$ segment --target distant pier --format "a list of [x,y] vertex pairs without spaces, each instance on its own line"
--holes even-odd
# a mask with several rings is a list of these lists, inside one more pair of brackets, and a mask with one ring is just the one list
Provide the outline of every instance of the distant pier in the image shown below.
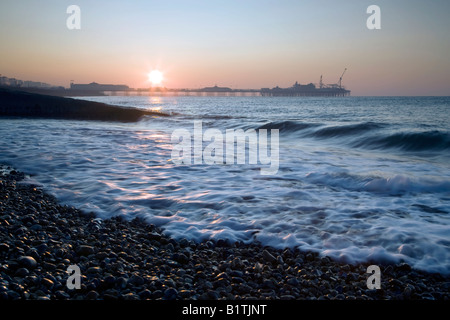
[[232,89],[228,87],[222,87],[216,86],[193,89],[182,88],[174,89],[160,87],[140,88],[136,89],[123,85],[100,84],[93,82],[89,84],[77,84],[71,83],[71,87],[68,89],[61,87],[42,88],[13,86],[0,86],[5,88],[16,89],[32,93],[43,94],[55,96],[223,96],[227,97],[238,96],[288,97],[342,97],[350,95],[350,91],[341,86],[341,79],[339,84],[327,85],[319,84],[319,87],[312,83],[305,85],[298,84],[297,81],[292,87],[284,88],[276,87],[272,88],[252,89]]
[[350,95],[350,90],[346,90],[345,88],[336,86],[334,87],[326,87],[318,88],[313,84],[311,83],[307,85],[301,85],[296,82],[293,86],[288,88],[284,88],[276,87],[271,89],[267,88],[264,88],[260,90],[262,96],[271,96],[276,97],[280,96],[303,97],[342,97]]
[[342,87],[330,87],[316,88],[315,84],[301,85],[297,83],[289,88],[284,88],[276,87],[271,89],[267,88],[257,89],[233,89],[226,87],[220,87],[216,86],[199,89],[178,89],[156,88],[134,89],[123,91],[115,90],[103,91],[102,94],[107,95],[141,96],[145,95],[156,96],[253,96],[276,97],[284,96],[289,97],[342,97],[350,95],[350,91]]

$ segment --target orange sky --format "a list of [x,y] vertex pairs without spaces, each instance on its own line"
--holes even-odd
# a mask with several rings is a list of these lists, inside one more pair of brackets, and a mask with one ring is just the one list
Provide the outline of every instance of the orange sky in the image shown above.
[[152,69],[160,69],[164,74],[163,85],[169,88],[194,88],[216,85],[235,88],[288,87],[296,81],[302,83],[318,83],[322,74],[325,83],[337,83],[343,70],[348,68],[342,83],[356,95],[450,95],[450,65],[448,55],[450,44],[449,1],[375,1],[381,9],[381,30],[369,30],[366,26],[367,8],[373,1],[354,0],[334,1],[329,0],[291,1],[139,1],[77,1],[81,11],[81,30],[70,30],[66,27],[67,9],[71,1],[53,0],[43,2],[3,0],[0,4],[0,39],[2,46],[0,53],[0,74],[24,80],[42,81],[68,87],[71,79],[78,83],[98,82],[103,83],[126,84],[132,87],[149,87],[148,74]]

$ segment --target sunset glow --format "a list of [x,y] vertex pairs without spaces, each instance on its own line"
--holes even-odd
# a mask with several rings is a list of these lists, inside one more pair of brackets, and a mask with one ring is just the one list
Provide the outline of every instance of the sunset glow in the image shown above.
[[157,70],[152,70],[148,75],[148,79],[152,84],[153,86],[157,86],[162,84],[163,78],[163,74],[161,71]]
[[353,95],[450,95],[450,64],[447,57],[450,50],[448,13],[450,9],[450,1],[437,1],[431,5],[425,1],[376,1],[381,17],[381,29],[369,29],[366,22],[370,17],[366,10],[373,2],[350,0],[337,3],[331,0],[315,1],[243,1],[212,2],[198,1],[139,1],[133,6],[120,2],[79,0],[77,4],[80,9],[80,29],[69,29],[65,22],[72,16],[66,12],[67,6],[56,0],[46,1],[44,7],[39,2],[27,0],[21,1],[4,0],[0,2],[0,21],[5,31],[0,37],[3,49],[0,53],[0,73],[7,77],[48,83],[68,87],[72,79],[76,83],[98,83],[125,84],[134,89],[162,85],[168,88],[199,88],[217,85],[226,87],[255,89],[292,86],[297,80],[299,84],[318,83],[322,74],[324,84],[337,84],[344,68],[348,69],[341,84],[350,89]]

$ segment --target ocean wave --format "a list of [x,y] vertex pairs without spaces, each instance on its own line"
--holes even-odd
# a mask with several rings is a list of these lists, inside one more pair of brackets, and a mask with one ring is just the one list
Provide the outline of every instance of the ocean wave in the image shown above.
[[362,147],[372,149],[399,149],[405,151],[442,151],[450,149],[450,133],[433,130],[434,131],[416,132],[402,132],[389,135],[372,137],[367,137],[362,140],[353,143],[353,146],[360,148]]
[[319,129],[312,133],[311,136],[319,138],[326,138],[347,136],[358,135],[371,131],[383,128],[384,126],[383,124],[371,122],[365,122],[363,123],[353,124],[349,125],[337,126],[331,126]]
[[259,129],[279,129],[282,134],[297,133],[302,133],[301,137],[325,140],[332,139],[334,143],[355,148],[362,148],[372,150],[378,150],[395,149],[410,152],[433,151],[443,151],[450,150],[450,133],[437,130],[431,130],[419,132],[408,131],[391,133],[385,132],[392,127],[385,124],[373,122],[367,122],[347,125],[335,126],[323,126],[319,124],[311,123],[305,123],[293,121],[280,121],[269,123],[259,127]]
[[311,182],[317,184],[334,188],[340,188],[353,191],[361,191],[381,194],[396,195],[410,193],[450,193],[450,181],[433,179],[416,179],[403,175],[395,175],[391,177],[362,176],[345,172],[335,173],[319,173],[313,172],[306,175],[306,179]]
[[270,122],[258,127],[257,129],[276,129],[281,130],[279,131],[283,133],[288,132],[296,132],[315,127],[319,126],[319,124],[313,123],[307,123],[290,120],[285,120],[287,121],[278,121]]

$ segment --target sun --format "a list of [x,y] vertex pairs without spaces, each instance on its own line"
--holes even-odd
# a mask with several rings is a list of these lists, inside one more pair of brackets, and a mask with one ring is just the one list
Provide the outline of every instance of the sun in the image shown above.
[[155,87],[155,85],[159,85],[162,83],[163,79],[163,75],[161,71],[157,70],[152,70],[148,75],[148,79]]

